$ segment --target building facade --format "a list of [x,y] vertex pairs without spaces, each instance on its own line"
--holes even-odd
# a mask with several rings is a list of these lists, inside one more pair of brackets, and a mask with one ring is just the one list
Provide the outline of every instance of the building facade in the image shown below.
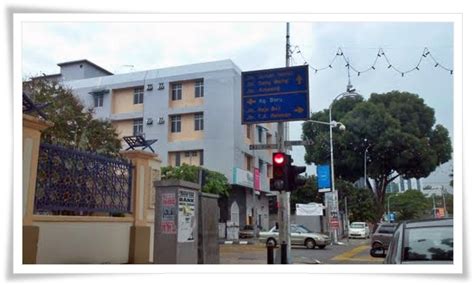
[[[246,224],[251,224],[254,210],[257,224],[263,228],[269,228],[268,196],[272,195],[269,190],[269,181],[272,172],[271,157],[272,150],[249,151],[249,144],[276,143],[276,124],[263,124],[241,125],[241,70],[230,60],[219,61],[120,74],[114,74],[87,60],[79,60],[58,64],[61,69],[60,73],[46,76],[49,80],[57,80],[71,89],[86,107],[94,108],[95,118],[110,120],[115,127],[120,137],[132,135],[142,135],[147,139],[158,139],[152,147],[159,156],[163,166],[178,166],[183,164],[198,165],[224,174],[233,188],[230,195],[220,201],[220,221],[233,223],[242,227]],[[252,196],[254,173],[258,171],[260,191],[256,191],[256,197]],[[129,147],[123,141],[123,148]]]

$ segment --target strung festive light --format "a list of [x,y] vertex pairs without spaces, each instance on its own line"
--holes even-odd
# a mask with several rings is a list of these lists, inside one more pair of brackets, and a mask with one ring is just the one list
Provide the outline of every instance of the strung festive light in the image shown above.
[[390,65],[386,68],[390,69],[392,66],[393,65]]
[[437,63],[436,62],[435,67],[438,67],[439,65],[439,63]]
[[374,70],[375,70],[375,67],[374,66],[370,67]]
[[416,70],[419,70],[419,68],[420,67],[416,66]]
[[329,68],[332,68],[332,65],[330,63]]

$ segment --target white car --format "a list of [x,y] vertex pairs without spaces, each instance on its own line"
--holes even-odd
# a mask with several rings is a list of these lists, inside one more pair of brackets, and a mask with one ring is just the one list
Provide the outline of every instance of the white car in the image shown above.
[[363,222],[352,222],[349,227],[349,238],[369,238],[370,234],[370,231],[367,223]]
[[[302,225],[298,224],[291,224],[290,230],[291,234],[291,241],[292,245],[303,245],[310,249],[317,247],[320,249],[324,249],[328,245],[331,243],[329,236],[319,233],[315,233],[308,229]],[[276,246],[278,243],[279,230],[275,227],[274,227],[267,232],[259,232],[259,241],[265,243],[269,246]]]

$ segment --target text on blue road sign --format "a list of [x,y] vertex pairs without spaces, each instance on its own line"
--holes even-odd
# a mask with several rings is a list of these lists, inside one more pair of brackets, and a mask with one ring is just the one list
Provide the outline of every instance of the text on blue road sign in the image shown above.
[[251,71],[242,73],[242,124],[262,122],[277,122],[297,120],[305,120],[309,118],[308,66],[298,66],[292,67],[264,70]]

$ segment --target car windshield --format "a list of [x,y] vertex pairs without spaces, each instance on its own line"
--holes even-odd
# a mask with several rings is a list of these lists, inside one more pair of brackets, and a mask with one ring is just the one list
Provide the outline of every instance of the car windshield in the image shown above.
[[364,228],[364,224],[359,224],[361,223],[354,224],[354,223],[349,227],[354,228]]
[[404,239],[404,253],[403,260],[406,261],[451,261],[453,260],[453,227],[432,227],[430,228],[419,228],[407,229]]

